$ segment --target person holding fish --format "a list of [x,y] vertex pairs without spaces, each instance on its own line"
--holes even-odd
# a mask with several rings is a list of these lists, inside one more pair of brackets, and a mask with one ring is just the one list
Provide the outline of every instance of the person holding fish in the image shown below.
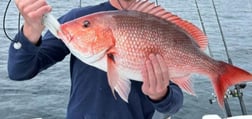
[[[130,89],[122,83],[121,89],[115,91],[111,91],[111,81],[108,80],[106,70],[97,68],[84,63],[72,54],[71,57],[70,65],[71,81],[71,89],[70,98],[67,111],[67,119],[143,119],[166,118],[176,113],[183,106],[183,94],[180,88],[174,83],[170,81],[169,74],[169,70],[162,56],[158,54],[150,54],[148,59],[145,62],[145,70],[143,70],[143,75],[142,82],[130,80]],[[47,4],[46,0],[15,0],[16,5],[23,17],[25,22],[22,28],[15,37],[22,45],[20,49],[16,49],[11,45],[9,50],[8,69],[10,79],[19,81],[33,78],[40,72],[46,69],[56,63],[63,60],[70,52],[68,48],[62,41],[58,39],[49,32],[42,36],[41,35],[45,27],[42,23],[43,15],[51,11],[52,7]],[[134,0],[110,0],[99,5],[73,9],[58,19],[62,24],[82,16],[101,11],[107,11],[127,8]],[[84,27],[89,25],[88,23],[84,23]],[[125,92],[129,93],[125,97]]]

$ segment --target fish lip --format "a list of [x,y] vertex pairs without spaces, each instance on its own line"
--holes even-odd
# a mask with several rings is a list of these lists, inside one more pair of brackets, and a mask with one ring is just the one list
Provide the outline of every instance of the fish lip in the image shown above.
[[86,56],[81,56],[85,59],[83,59],[84,62],[92,64],[102,59],[102,57],[103,59],[106,54],[107,50],[108,49],[105,49],[100,52],[92,55]]

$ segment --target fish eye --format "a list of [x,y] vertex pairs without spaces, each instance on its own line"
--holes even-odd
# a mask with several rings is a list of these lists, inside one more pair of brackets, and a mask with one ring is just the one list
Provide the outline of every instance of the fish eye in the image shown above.
[[90,22],[87,20],[86,19],[83,23],[83,27],[88,28],[90,26]]

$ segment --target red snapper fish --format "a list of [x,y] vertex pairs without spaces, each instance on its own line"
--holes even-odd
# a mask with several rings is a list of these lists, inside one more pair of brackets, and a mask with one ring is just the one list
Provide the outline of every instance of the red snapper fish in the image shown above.
[[186,92],[190,94],[194,94],[192,87],[192,83],[189,76],[194,73],[200,74],[208,76],[211,81],[218,100],[219,105],[223,107],[224,95],[228,87],[238,83],[252,80],[252,75],[248,72],[224,62],[215,60],[208,56],[203,51],[207,46],[208,43],[206,35],[198,28],[194,25],[165,10],[161,7],[147,1],[140,1],[133,2],[128,8],[121,10],[99,12],[84,16],[68,22],[60,26],[59,36],[70,50],[72,54],[85,63],[107,72],[108,81],[114,95],[114,90],[119,94],[121,98],[127,102],[131,87],[130,80],[142,81],[145,62],[150,54],[159,54],[165,59],[169,72],[170,80],[175,83]]

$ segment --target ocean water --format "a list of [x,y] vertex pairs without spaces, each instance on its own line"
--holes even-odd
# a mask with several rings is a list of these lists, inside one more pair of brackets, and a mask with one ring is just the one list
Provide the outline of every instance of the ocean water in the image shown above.
[[[25,81],[15,81],[9,80],[7,70],[8,49],[10,42],[5,36],[3,30],[3,10],[0,11],[0,119],[30,119],[34,118],[53,119],[65,119],[66,109],[68,103],[70,87],[69,64],[69,57],[66,57],[64,61],[58,63],[39,74],[31,80]],[[216,7],[222,27],[229,54],[232,60],[234,65],[238,66],[252,73],[252,0],[215,0]],[[194,77],[194,85],[197,96],[192,96],[185,94],[184,107],[171,119],[201,119],[204,114],[217,114],[225,118],[225,111],[219,108],[217,103],[210,104],[208,99],[212,98],[212,87],[210,82],[206,77],[195,75]],[[227,61],[227,57],[212,4],[212,0],[197,0],[204,25],[209,41],[209,45],[211,53],[214,59]],[[200,27],[201,29],[201,24],[195,3],[195,0],[158,0],[158,4],[160,4],[170,11]],[[54,0],[48,0],[48,2],[53,8],[53,15],[59,17],[71,9],[77,7],[98,4],[106,0],[98,0],[90,2],[86,1],[82,1],[66,0],[62,1]],[[18,19],[18,13],[13,0],[7,14],[6,26],[8,34],[13,38],[17,31]],[[252,114],[252,83],[248,83],[246,88],[243,90],[244,94],[244,100],[247,108],[248,114]],[[237,98],[230,98],[229,102],[231,109],[233,115],[240,115],[241,113],[238,100]],[[0,5],[1,9],[5,9],[7,4],[7,0],[1,0]]]

